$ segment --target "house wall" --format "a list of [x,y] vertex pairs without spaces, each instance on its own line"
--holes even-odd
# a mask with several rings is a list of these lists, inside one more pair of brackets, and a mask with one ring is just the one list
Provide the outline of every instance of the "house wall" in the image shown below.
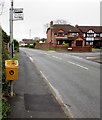
[[47,43],[50,43],[51,41],[51,29],[49,29],[47,33]]
[[52,30],[52,35],[51,33],[51,29],[49,29],[47,35],[47,43],[50,43],[57,44],[57,42],[54,34]]

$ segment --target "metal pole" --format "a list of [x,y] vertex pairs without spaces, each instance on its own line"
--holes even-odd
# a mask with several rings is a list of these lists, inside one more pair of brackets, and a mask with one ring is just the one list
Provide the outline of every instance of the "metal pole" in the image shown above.
[[29,31],[29,39],[31,39],[31,28]]
[[[10,13],[10,57],[12,61],[13,55],[13,0],[11,0],[11,4]],[[10,89],[11,95],[12,97],[13,95],[13,82],[14,81],[10,80],[10,84],[11,90]]]
[[10,13],[10,56],[12,60],[13,57],[13,0],[11,0],[11,4]]

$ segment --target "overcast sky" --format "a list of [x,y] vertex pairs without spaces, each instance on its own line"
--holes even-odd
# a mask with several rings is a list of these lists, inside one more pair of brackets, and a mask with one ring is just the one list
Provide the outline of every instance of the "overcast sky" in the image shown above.
[[[79,25],[83,25],[88,26],[86,25],[95,26],[99,26],[100,24],[100,1],[102,0],[14,0],[14,8],[23,8],[24,10],[24,20],[20,21],[14,21],[14,30],[13,28],[14,34],[14,38],[18,40],[19,41],[23,39],[24,38],[29,38],[39,37],[41,38],[46,37],[46,31],[44,26],[46,23],[50,23],[50,21],[61,19],[65,20],[69,23],[68,24],[74,25],[78,24]],[[7,33],[9,36],[9,12],[10,4],[11,0],[0,0],[0,3],[3,2],[5,3],[4,6],[3,14],[0,17],[0,23],[2,27]],[[30,33],[30,29],[31,31],[31,36]]]

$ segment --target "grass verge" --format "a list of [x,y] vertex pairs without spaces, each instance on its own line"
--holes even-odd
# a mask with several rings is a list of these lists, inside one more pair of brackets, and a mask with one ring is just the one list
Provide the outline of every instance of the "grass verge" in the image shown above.
[[16,54],[14,54],[14,56],[12,60],[19,60],[20,58],[20,56]]
[[102,52],[102,49],[94,48],[92,48],[92,52]]

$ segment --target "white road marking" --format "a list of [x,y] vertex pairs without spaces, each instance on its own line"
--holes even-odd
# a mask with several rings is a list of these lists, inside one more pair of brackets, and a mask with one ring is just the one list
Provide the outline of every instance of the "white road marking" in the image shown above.
[[55,56],[51,56],[53,57],[57,59],[58,59],[62,60],[63,59]]
[[85,69],[88,70],[88,68],[78,64],[70,61],[66,61],[69,63],[77,66]]
[[[43,72],[41,71],[40,72],[44,79],[44,77],[47,83],[49,85],[52,90],[51,89],[52,93],[55,97],[57,101],[59,102],[60,105],[63,105],[63,108],[62,108],[64,111],[66,111],[66,114],[71,117],[70,118],[73,118],[73,115],[71,113],[70,109],[68,107],[64,102],[60,94],[57,89],[55,89],[55,87],[48,81],[47,77],[43,74]],[[64,109],[65,106],[66,110]],[[67,110],[67,111],[66,110]]]
[[31,57],[28,58],[32,61],[30,62],[33,62],[33,58]]
[[78,56],[71,55],[69,56],[74,57],[80,59],[84,59]]
[[46,76],[44,75],[42,71],[40,71],[40,72],[44,79],[45,78],[47,80]]
[[44,54],[49,56],[51,54],[45,53]]

